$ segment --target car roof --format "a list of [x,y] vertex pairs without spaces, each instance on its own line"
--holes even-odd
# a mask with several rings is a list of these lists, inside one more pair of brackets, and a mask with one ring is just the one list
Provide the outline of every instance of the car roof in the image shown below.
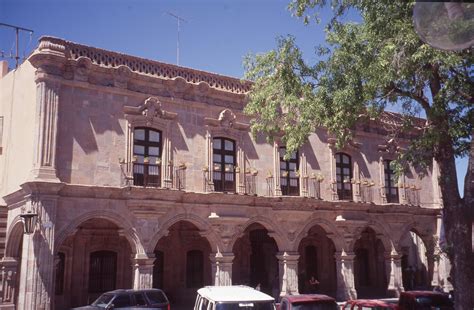
[[241,286],[207,286],[198,290],[198,294],[206,298],[215,302],[235,302],[268,301],[274,301],[274,298],[266,294],[247,286],[239,285]]
[[434,296],[445,297],[450,296],[446,293],[431,291],[406,291],[401,293],[403,295],[408,295],[414,297],[422,297]]
[[299,295],[290,295],[283,297],[292,303],[295,302],[300,302],[305,303],[303,302],[322,301],[335,301],[335,299],[329,296],[320,294],[303,294]]
[[161,289],[157,289],[154,288],[150,289],[118,289],[111,291],[106,292],[105,294],[123,293],[125,292],[128,293],[145,292],[150,292],[154,291],[156,292],[160,292],[164,293]]
[[356,300],[350,300],[346,302],[349,304],[354,305],[358,305],[376,307],[388,307],[393,308],[397,305],[389,303],[385,301],[368,299],[358,299]]

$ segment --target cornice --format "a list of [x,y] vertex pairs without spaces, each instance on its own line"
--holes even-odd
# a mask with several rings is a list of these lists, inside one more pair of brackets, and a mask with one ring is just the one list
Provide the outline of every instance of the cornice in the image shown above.
[[62,75],[64,79],[73,79],[79,81],[100,82],[91,77],[91,71],[106,72],[111,76],[110,86],[122,88],[130,88],[129,81],[139,79],[158,79],[162,82],[174,81],[176,92],[185,91],[188,86],[196,87],[199,92],[205,94],[213,90],[235,95],[244,95],[250,91],[251,82],[204,71],[173,65],[88,46],[48,36],[44,36],[40,38],[38,47],[28,59],[33,66],[54,75]]

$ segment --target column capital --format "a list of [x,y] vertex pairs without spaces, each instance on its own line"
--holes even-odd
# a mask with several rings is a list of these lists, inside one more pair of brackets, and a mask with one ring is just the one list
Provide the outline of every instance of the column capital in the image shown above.
[[149,254],[143,253],[139,253],[132,257],[132,262],[137,266],[142,266],[153,265],[156,259],[154,254],[153,253]]
[[232,262],[235,257],[234,253],[232,252],[223,252],[225,253],[220,252],[210,253],[210,259],[212,263],[232,263]]
[[355,259],[355,255],[356,256],[354,252],[352,252],[338,251],[337,253],[336,251],[334,256],[337,261],[352,261]]
[[278,252],[276,256],[279,259],[277,260],[292,261],[296,261],[298,260],[300,256],[299,252],[285,251],[281,252]]

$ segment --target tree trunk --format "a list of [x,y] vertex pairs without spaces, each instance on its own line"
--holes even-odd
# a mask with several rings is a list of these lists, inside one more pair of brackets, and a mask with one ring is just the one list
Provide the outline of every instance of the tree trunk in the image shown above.
[[[471,208],[468,197],[461,199],[458,192],[454,157],[452,145],[447,141],[443,141],[435,154],[435,158],[439,164],[440,172],[439,183],[443,198],[443,218],[446,235],[447,247],[447,251],[451,262],[452,268],[451,274],[454,287],[455,309],[472,310],[474,307],[473,300],[473,280],[472,276],[474,268],[472,249],[472,227]],[[471,186],[469,183],[464,186]]]

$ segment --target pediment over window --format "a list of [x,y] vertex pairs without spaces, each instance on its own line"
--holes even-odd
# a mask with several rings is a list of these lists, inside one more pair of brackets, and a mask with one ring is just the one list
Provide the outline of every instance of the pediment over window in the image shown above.
[[204,118],[205,124],[209,126],[215,127],[230,128],[238,130],[248,130],[250,126],[248,123],[245,123],[236,121],[237,118],[235,114],[229,109],[223,109],[216,118],[207,118],[209,117]]
[[143,104],[137,107],[127,106],[124,107],[124,112],[127,116],[142,117],[146,119],[147,123],[153,123],[154,120],[159,119],[173,120],[177,117],[177,113],[167,111],[163,109],[162,104],[156,97],[150,97],[145,100]]

